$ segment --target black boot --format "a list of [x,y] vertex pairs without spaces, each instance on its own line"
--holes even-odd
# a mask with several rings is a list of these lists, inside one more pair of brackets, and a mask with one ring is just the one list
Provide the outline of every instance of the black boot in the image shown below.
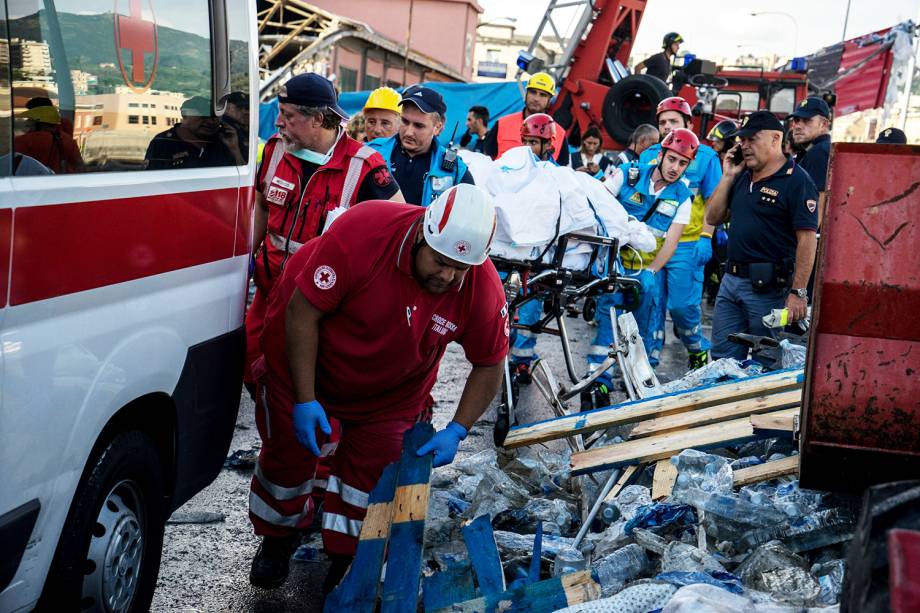
[[350,565],[354,559],[353,556],[349,556],[336,554],[327,554],[331,560],[331,564],[327,573],[322,589],[322,593],[326,595],[333,591],[339,584],[346,573]]
[[289,560],[300,541],[299,534],[282,537],[264,536],[262,542],[253,559],[249,579],[252,585],[266,589],[275,589],[284,583],[289,573]]

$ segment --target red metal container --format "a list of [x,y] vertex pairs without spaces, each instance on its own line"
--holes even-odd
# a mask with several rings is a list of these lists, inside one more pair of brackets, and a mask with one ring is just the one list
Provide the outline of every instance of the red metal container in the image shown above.
[[832,146],[827,214],[821,230],[813,325],[810,339],[801,424],[801,486],[821,489],[862,490],[866,485],[910,478],[920,478],[920,147],[845,143]]

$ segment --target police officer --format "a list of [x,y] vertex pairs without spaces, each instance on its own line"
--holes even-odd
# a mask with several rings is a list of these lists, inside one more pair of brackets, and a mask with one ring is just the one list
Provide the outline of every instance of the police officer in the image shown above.
[[[679,128],[670,132],[663,140],[661,160],[656,164],[633,163],[621,165],[603,184],[621,203],[628,214],[644,222],[657,238],[657,248],[651,252],[642,252],[638,258],[626,250],[620,255],[627,273],[638,277],[642,286],[641,301],[634,314],[651,366],[657,366],[664,338],[664,311],[658,305],[664,267],[676,252],[681,234],[690,220],[693,194],[684,178],[685,172],[697,154],[700,140],[690,130]],[[606,315],[615,302],[611,294],[604,294],[597,300],[598,328],[587,358],[589,369],[593,370],[606,359],[609,345],[612,341],[612,320]],[[598,377],[595,386],[582,395],[582,410],[605,405],[609,399],[611,373],[607,372]]]
[[634,72],[639,75],[640,70],[645,69],[645,74],[657,77],[662,81],[666,81],[670,75],[672,62],[678,51],[683,39],[677,32],[670,32],[664,36],[662,44],[663,48],[662,52],[653,55],[636,65]]
[[901,130],[897,128],[887,128],[880,133],[876,140],[876,144],[907,144],[906,134]]
[[[556,84],[552,76],[544,72],[537,72],[529,79],[526,86],[525,101],[524,109],[519,113],[512,113],[499,118],[494,126],[486,135],[483,152],[494,159],[501,157],[507,150],[520,146],[521,125],[528,116],[539,113],[546,113],[551,101],[556,94]],[[570,157],[568,147],[566,143],[564,130],[558,129],[553,140],[554,156],[555,161],[561,166],[568,166]]]
[[[761,318],[775,308],[789,308],[791,322],[803,319],[807,312],[807,284],[815,260],[817,219],[817,189],[807,173],[782,153],[783,124],[768,111],[757,111],[745,118],[736,134],[739,141],[723,160],[723,176],[709,202],[706,213],[708,224],[719,224],[732,217],[728,235],[728,264],[716,301],[713,317],[712,358],[730,357],[741,360],[747,358],[747,348],[729,341],[728,336],[734,332],[773,336],[774,332],[763,325]],[[737,149],[743,153],[743,161],[737,164],[732,158]]]
[[[668,261],[660,283],[661,291],[659,306],[662,311],[660,317],[664,320],[664,309],[670,312],[676,332],[688,351],[688,364],[691,369],[699,368],[708,362],[709,341],[702,335],[701,320],[701,305],[705,267],[712,255],[712,245],[713,227],[705,223],[704,216],[706,201],[711,197],[722,175],[717,153],[708,145],[700,144],[699,149],[684,175],[693,194],[693,202],[690,221],[686,225],[674,256]],[[662,100],[657,107],[657,121],[662,140],[675,128],[689,129],[691,125],[691,108],[684,98],[674,96]],[[660,156],[661,146],[656,144],[646,149],[640,157],[640,163],[654,164]]]
[[398,133],[388,139],[379,139],[369,142],[368,146],[378,151],[386,161],[400,186],[406,202],[426,207],[449,188],[459,183],[474,184],[473,178],[464,162],[456,155],[456,151],[449,151],[436,137],[443,129],[447,108],[440,94],[432,89],[418,84],[404,90],[400,103],[401,115]]
[[830,125],[831,111],[826,102],[819,96],[810,96],[799,103],[794,112],[789,116],[793,146],[802,151],[797,157],[797,163],[809,174],[819,193],[818,221],[819,225],[823,217],[828,166],[831,140],[830,133]]
[[152,170],[207,167],[244,164],[238,142],[234,137],[233,142],[238,144],[232,149],[228,146],[227,138],[231,131],[222,131],[220,120],[213,114],[209,97],[195,96],[185,101],[180,108],[181,122],[155,136],[150,142],[145,154],[146,168]]
[[390,138],[397,133],[400,122],[400,105],[401,95],[395,90],[388,87],[380,87],[371,92],[363,108],[364,121],[364,129],[367,142],[379,138]]

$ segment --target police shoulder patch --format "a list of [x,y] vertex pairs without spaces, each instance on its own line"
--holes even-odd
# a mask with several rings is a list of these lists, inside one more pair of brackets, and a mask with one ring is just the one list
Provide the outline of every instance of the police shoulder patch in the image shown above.
[[809,212],[814,213],[816,209],[817,203],[817,201],[813,199],[807,199],[805,203],[807,208]]

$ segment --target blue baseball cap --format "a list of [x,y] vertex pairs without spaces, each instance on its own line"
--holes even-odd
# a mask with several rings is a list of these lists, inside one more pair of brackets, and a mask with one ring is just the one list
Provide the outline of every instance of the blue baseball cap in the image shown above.
[[756,111],[743,118],[741,124],[730,136],[748,138],[762,130],[769,130],[773,131],[784,132],[783,124],[769,111],[762,110]]
[[413,85],[404,91],[399,104],[410,103],[415,104],[423,113],[437,113],[443,118],[446,113],[447,107],[441,95],[433,89],[419,85]]
[[887,128],[880,133],[876,141],[877,144],[906,144],[907,142],[906,136],[904,132],[897,128]]
[[794,112],[788,116],[808,119],[816,115],[820,115],[828,119],[831,117],[831,112],[829,107],[823,99],[817,96],[810,96],[800,102]]
[[278,102],[316,108],[328,108],[344,119],[348,119],[348,115],[338,104],[338,97],[333,85],[327,78],[315,73],[307,73],[293,76],[279,89]]

